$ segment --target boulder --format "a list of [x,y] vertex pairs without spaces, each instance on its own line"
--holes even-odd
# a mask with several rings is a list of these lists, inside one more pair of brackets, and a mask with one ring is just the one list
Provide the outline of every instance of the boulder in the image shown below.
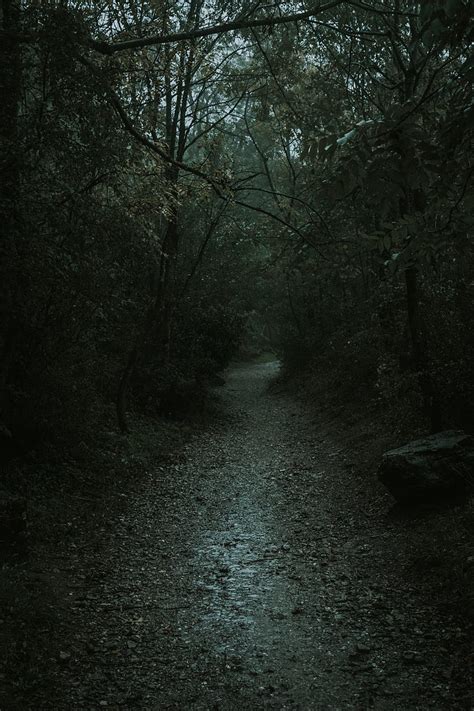
[[474,483],[474,438],[461,431],[444,431],[425,438],[413,441],[397,449],[388,451],[383,455],[378,475],[380,480],[388,489],[397,501],[404,503],[414,503],[466,497]]

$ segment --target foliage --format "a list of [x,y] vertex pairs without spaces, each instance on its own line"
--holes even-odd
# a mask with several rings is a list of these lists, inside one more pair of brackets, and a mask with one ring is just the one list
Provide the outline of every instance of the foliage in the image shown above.
[[[289,367],[299,370],[316,358],[329,357],[340,370],[371,386],[387,404],[410,387],[419,393],[427,415],[443,409],[444,424],[470,427],[472,388],[472,110],[470,97],[472,20],[468,3],[461,0],[416,3],[394,0],[380,10],[344,1],[312,14],[297,3],[280,3],[278,13],[257,4],[224,2],[114,3],[47,3],[24,7],[11,0],[2,21],[9,45],[1,55],[6,99],[2,108],[2,175],[4,179],[0,349],[0,421],[14,431],[29,430],[68,440],[99,424],[115,400],[121,428],[128,429],[127,410],[157,411],[164,394],[177,383],[203,379],[224,368],[236,353],[272,348],[282,353]],[[202,26],[221,28],[209,35],[198,32]],[[186,30],[186,42],[172,34]],[[302,10],[304,20],[289,20]]]

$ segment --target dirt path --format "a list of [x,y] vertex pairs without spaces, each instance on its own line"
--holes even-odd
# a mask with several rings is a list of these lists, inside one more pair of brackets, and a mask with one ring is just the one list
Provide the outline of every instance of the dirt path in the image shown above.
[[411,535],[404,534],[405,524],[387,517],[388,503],[383,510],[366,500],[367,486],[349,475],[350,455],[317,430],[303,406],[286,394],[269,394],[266,387],[276,371],[276,363],[234,369],[223,394],[229,416],[226,423],[188,443],[182,460],[155,470],[137,487],[122,518],[104,529],[102,549],[89,552],[87,565],[68,594],[74,629],[56,676],[64,695],[50,708],[65,709],[343,709],[471,709],[471,700],[460,696],[458,680],[464,672],[467,631],[443,608],[443,598],[418,576],[416,585],[409,573],[412,546],[426,535],[422,522],[411,522]]

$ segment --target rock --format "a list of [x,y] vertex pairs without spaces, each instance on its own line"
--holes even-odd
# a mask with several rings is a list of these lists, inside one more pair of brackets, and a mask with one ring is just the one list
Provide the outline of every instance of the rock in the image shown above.
[[387,452],[383,455],[378,475],[379,479],[400,503],[414,503],[437,500],[445,498],[464,497],[474,484],[474,439],[461,431],[445,431],[409,443],[399,448]]

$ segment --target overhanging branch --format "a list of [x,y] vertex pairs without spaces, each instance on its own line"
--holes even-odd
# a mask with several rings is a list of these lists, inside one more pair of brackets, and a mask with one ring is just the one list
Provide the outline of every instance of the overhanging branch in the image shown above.
[[[169,165],[194,175],[209,184],[219,198],[229,202],[229,194],[227,190],[233,188],[227,183],[221,183],[197,168],[174,159],[155,142],[141,133],[134,125],[123,106],[116,92],[103,79],[98,73],[97,69],[86,57],[78,56],[78,61],[87,67],[104,88],[111,104],[119,117],[125,129],[142,145],[147,148]],[[267,216],[285,227],[292,233],[296,235],[313,248],[317,250],[318,246],[301,230],[284,219],[265,209],[242,201],[230,198],[231,203]]]
[[106,55],[111,55],[117,52],[133,49],[139,49],[150,46],[155,46],[189,40],[207,36],[217,35],[248,28],[267,27],[306,20],[321,14],[344,3],[344,0],[332,0],[334,1],[319,5],[307,11],[284,16],[273,16],[251,20],[241,18],[237,20],[212,26],[163,35],[157,35],[118,42],[104,42],[92,41],[91,46],[97,51]]

